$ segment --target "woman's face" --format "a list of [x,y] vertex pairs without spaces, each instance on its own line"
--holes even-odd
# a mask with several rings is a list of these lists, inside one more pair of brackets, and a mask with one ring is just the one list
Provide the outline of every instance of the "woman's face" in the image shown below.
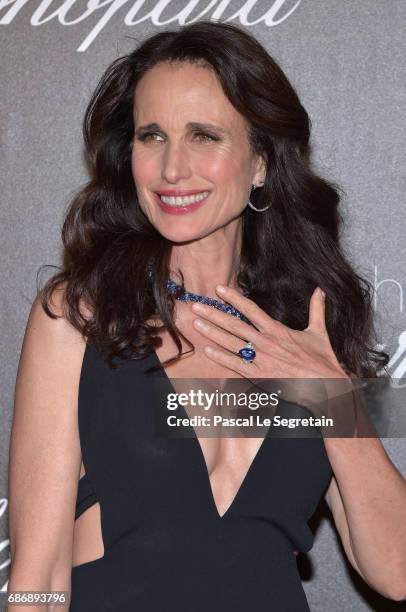
[[132,154],[132,170],[140,205],[148,219],[163,236],[174,242],[196,240],[215,233],[232,224],[245,208],[250,195],[252,183],[259,184],[264,180],[264,168],[262,159],[254,155],[250,149],[245,121],[227,99],[214,73],[209,69],[187,63],[169,64],[161,63],[149,70],[138,83],[134,96],[134,120],[135,130]]

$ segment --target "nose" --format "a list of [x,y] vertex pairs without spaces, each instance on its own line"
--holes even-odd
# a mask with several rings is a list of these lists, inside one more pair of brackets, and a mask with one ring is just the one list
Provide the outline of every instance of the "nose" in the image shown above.
[[177,183],[179,180],[189,178],[191,174],[189,156],[185,146],[181,142],[173,143],[168,143],[165,149],[162,160],[162,169],[161,173],[162,179],[170,183]]

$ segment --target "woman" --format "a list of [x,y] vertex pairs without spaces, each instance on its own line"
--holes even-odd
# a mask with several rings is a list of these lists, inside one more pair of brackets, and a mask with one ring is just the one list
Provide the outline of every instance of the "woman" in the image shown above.
[[152,36],[130,54],[114,61],[102,78],[85,113],[84,132],[91,179],[71,204],[63,229],[64,268],[47,283],[35,301],[29,318],[18,374],[10,459],[10,528],[12,563],[9,591],[25,587],[72,591],[70,610],[158,611],[309,610],[293,554],[310,550],[313,540],[307,522],[325,494],[350,563],[375,590],[397,601],[406,596],[406,487],[403,479],[375,438],[203,438],[171,439],[155,435],[154,423],[158,381],[166,392],[176,391],[180,378],[305,378],[338,379],[350,385],[350,376],[374,377],[387,362],[387,355],[371,349],[372,320],[369,284],[355,273],[339,248],[338,190],[312,172],[308,159],[309,117],[281,69],[256,40],[233,25],[201,22]]

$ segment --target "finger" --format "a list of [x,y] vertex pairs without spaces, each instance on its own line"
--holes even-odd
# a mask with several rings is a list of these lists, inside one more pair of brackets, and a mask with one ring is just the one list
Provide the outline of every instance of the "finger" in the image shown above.
[[260,346],[263,344],[260,332],[254,327],[235,317],[204,304],[198,303],[194,303],[192,306],[192,311],[208,321],[213,323],[220,328],[229,332],[243,341],[249,341],[256,343]]
[[[240,357],[216,348],[207,345],[204,349],[205,354],[212,360],[245,377],[249,376],[251,377],[255,377],[255,372],[259,370],[258,365],[254,362],[246,362]],[[258,350],[257,352],[256,360],[258,357]]]
[[195,328],[207,338],[208,338],[222,347],[236,354],[246,340],[229,333],[210,323],[201,319],[194,319],[193,324]]
[[323,292],[320,287],[316,287],[312,295],[310,300],[309,311],[309,323],[307,329],[311,329],[315,331],[326,331],[325,316],[325,297]]
[[[199,319],[194,319],[193,323],[195,328],[207,338],[218,344],[221,347],[226,349],[235,354],[237,354],[240,349],[244,348],[245,344],[249,341],[254,345],[255,350],[259,348],[257,342],[254,343],[252,332],[249,338],[242,338],[238,335],[232,334],[206,321]],[[266,344],[261,342],[261,338],[259,338],[259,343],[261,347]],[[258,331],[257,333],[259,337]],[[269,339],[268,344],[269,346]]]
[[230,287],[224,287],[220,285],[216,287],[216,291],[221,297],[225,301],[233,305],[249,319],[257,328],[261,332],[267,331],[273,323],[277,323],[252,300],[242,295],[236,290]]

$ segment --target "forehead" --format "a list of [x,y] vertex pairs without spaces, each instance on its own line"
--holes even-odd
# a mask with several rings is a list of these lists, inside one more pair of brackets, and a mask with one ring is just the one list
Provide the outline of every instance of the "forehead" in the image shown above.
[[154,122],[180,128],[190,122],[212,123],[231,129],[240,129],[244,124],[243,118],[233,106],[224,93],[218,79],[213,70],[205,67],[184,62],[185,63],[161,63],[148,70],[138,83],[134,93],[134,118],[136,125]]

